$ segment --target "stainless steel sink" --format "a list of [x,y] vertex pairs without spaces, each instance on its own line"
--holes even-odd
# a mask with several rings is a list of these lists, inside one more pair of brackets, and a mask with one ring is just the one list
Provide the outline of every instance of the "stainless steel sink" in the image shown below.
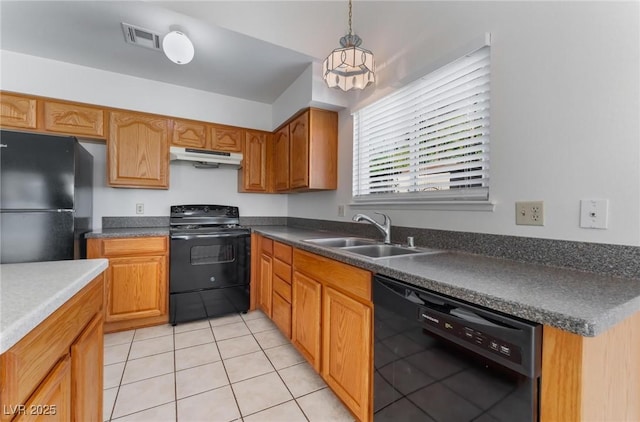
[[312,239],[307,239],[303,241],[315,244],[319,246],[330,247],[342,248],[347,247],[355,247],[365,245],[374,245],[377,243],[375,240],[363,238],[351,237],[345,237],[341,238],[334,238]]
[[409,248],[395,245],[381,244],[375,244],[373,245],[346,247],[341,248],[341,250],[373,258],[384,258],[405,255],[432,253],[439,252],[435,250],[426,250],[414,248]]
[[391,244],[384,244],[378,241],[371,239],[355,237],[338,237],[334,238],[329,238],[307,239],[303,241],[320,246],[339,249],[341,251],[355,254],[375,260],[380,259],[413,255],[419,255],[434,254],[442,252],[441,250],[424,248],[412,248],[404,246]]

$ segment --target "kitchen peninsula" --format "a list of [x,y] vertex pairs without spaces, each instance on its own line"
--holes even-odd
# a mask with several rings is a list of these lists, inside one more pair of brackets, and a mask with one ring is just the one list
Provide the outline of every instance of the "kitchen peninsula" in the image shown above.
[[17,416],[27,417],[53,415],[59,420],[100,420],[102,412],[103,324],[102,317],[103,295],[103,271],[109,266],[106,259],[84,260],[8,264],[0,265],[0,379],[0,420],[7,421]]

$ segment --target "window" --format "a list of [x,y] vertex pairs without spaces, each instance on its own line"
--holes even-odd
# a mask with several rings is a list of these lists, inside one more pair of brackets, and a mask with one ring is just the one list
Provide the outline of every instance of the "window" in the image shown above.
[[354,113],[353,202],[378,202],[403,200],[410,201],[488,200],[489,188],[490,46],[486,46],[439,69]]

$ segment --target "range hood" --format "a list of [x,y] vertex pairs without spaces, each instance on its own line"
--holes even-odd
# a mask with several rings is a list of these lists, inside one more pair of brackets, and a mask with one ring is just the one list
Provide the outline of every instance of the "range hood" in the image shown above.
[[189,148],[177,147],[172,146],[170,149],[170,160],[172,161],[177,160],[194,162],[194,166],[201,168],[216,168],[221,165],[239,168],[243,157],[241,153],[233,153],[221,151],[202,150]]

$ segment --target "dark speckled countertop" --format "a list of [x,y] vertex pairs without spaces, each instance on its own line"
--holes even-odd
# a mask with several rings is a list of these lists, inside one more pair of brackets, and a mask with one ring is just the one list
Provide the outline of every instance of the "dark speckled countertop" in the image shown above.
[[314,253],[385,275],[422,287],[508,314],[555,327],[584,336],[597,336],[636,312],[640,311],[640,279],[621,278],[573,270],[519,262],[503,259],[452,251],[446,251],[436,254],[399,257],[373,260],[332,248],[322,247],[302,240],[314,238],[343,237],[341,233],[317,231],[284,226],[255,226],[253,230],[268,237]]
[[129,237],[141,237],[164,236],[169,236],[169,226],[163,227],[139,227],[117,228],[104,228],[90,232],[85,235],[86,238],[106,238]]

